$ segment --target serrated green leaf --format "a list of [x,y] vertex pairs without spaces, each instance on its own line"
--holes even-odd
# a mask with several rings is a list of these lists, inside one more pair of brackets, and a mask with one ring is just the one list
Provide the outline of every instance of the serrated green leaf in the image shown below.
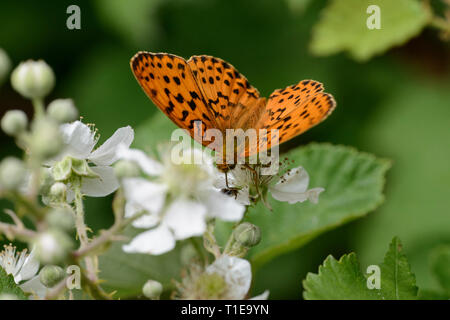
[[[430,14],[418,0],[331,0],[323,11],[320,19],[313,29],[313,36],[310,46],[312,53],[321,56],[334,54],[343,51],[348,51],[356,60],[365,61],[377,54],[382,53],[392,47],[400,45],[419,34],[429,21]],[[370,16],[366,9],[371,5],[377,5],[380,9],[381,29],[371,29],[367,28],[367,20]]]
[[338,261],[333,256],[328,256],[319,270],[318,274],[309,273],[303,283],[305,289],[304,294],[304,298],[308,300],[376,300],[380,298],[375,290],[369,290],[367,287],[366,279],[361,272],[359,263],[354,253],[351,254],[345,255]]
[[309,273],[303,283],[305,289],[304,294],[305,299],[322,299],[333,300],[337,299],[362,300],[360,299],[394,300],[417,299],[417,293],[418,289],[415,284],[415,278],[410,269],[409,264],[405,255],[401,253],[401,242],[396,236],[392,241],[386,254],[384,261],[380,267],[380,289],[369,289],[367,286],[367,280],[360,270],[360,265],[354,253],[344,255],[338,262],[330,255],[319,268],[319,273],[315,274]]
[[448,293],[446,294],[450,296],[450,245],[443,245],[433,250],[431,257],[432,272],[439,282],[440,286]]
[[310,177],[310,188],[322,187],[326,190],[320,194],[318,205],[308,202],[291,204],[270,199],[269,202],[273,209],[272,213],[262,205],[252,208],[247,216],[249,221],[260,227],[262,232],[262,242],[250,251],[253,267],[257,267],[280,254],[298,248],[320,234],[326,231],[363,216],[374,209],[382,203],[383,197],[384,176],[390,165],[389,161],[377,158],[370,154],[359,152],[352,148],[343,146],[335,146],[328,144],[311,144],[305,147],[298,148],[287,154],[287,159],[296,161],[289,167],[304,166]]
[[16,298],[21,299],[26,299],[25,295],[18,285],[15,283],[14,278],[12,275],[6,273],[4,269],[0,267],[0,295],[6,294],[7,295],[14,295]]
[[402,252],[402,246],[400,241],[396,236],[392,241],[386,254],[383,262],[380,267],[381,271],[381,285],[380,292],[383,298],[387,300],[408,300],[417,299],[417,290],[415,277],[412,273],[407,258]]

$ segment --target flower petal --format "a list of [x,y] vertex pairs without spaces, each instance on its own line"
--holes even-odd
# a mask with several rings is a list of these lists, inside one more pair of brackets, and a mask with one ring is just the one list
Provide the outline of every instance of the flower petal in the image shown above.
[[149,181],[145,179],[141,178],[128,178],[123,180],[123,185],[125,197],[127,202],[131,202],[134,207],[139,211],[139,207],[151,213],[159,213],[164,204],[166,193],[168,187],[165,185]]
[[92,152],[88,159],[98,165],[102,165],[107,166],[113,163],[118,160],[117,151],[119,145],[123,145],[123,146],[128,148],[131,144],[134,138],[134,130],[129,126],[117,129],[114,134],[99,147],[99,148]]
[[116,190],[119,186],[119,182],[115,176],[113,168],[105,166],[99,166],[95,167],[89,167],[92,171],[99,175],[99,178],[82,178],[82,185],[81,189],[82,193],[88,196],[95,197],[102,197],[110,194]]
[[175,247],[175,240],[173,235],[169,229],[165,226],[161,225],[161,226],[139,234],[128,244],[121,246],[123,250],[128,253],[144,253],[156,255],[162,254],[171,250]]
[[97,142],[94,137],[95,133],[86,125],[80,121],[74,121],[76,122],[61,125],[60,129],[62,133],[64,143],[67,144],[63,154],[79,159],[86,159],[89,155]]
[[122,144],[120,144],[117,149],[117,159],[122,159],[136,162],[141,168],[145,173],[151,176],[157,176],[162,173],[164,168],[162,164],[157,161],[150,158],[145,153],[140,150],[136,149],[131,149]]
[[[206,194],[205,203],[208,209],[207,215],[211,217],[216,217],[222,220],[227,221],[237,221],[241,220],[245,211],[245,206],[237,201],[234,197],[225,194],[219,191],[214,191],[212,190]],[[241,200],[245,202],[245,192],[241,195],[242,199]],[[249,204],[248,196],[247,192],[247,200]]]
[[268,291],[270,290],[265,290],[263,293],[254,297],[248,300],[267,300],[270,292]]
[[23,280],[28,280],[35,276],[38,271],[39,267],[39,262],[35,257],[35,251],[34,248],[26,258],[19,272],[22,281]]
[[186,200],[177,200],[171,204],[167,210],[163,219],[165,224],[172,230],[177,240],[185,239],[194,236],[200,236],[205,232],[206,228],[205,216],[207,211],[205,206],[197,202]]
[[240,300],[244,299],[249,290],[252,276],[250,263],[246,260],[240,258],[223,255],[220,258],[206,268],[206,272],[210,274],[215,273],[223,277],[227,285],[228,290],[227,295],[227,299],[234,300]]
[[35,276],[35,277],[28,281],[20,285],[20,287],[23,291],[27,293],[31,293],[42,299],[45,298],[47,292],[47,288],[40,282],[39,276]]
[[309,176],[307,172],[302,167],[298,167],[290,170],[283,175],[277,183],[277,184],[271,188],[281,192],[298,193],[302,193],[306,191],[308,187],[309,181]]

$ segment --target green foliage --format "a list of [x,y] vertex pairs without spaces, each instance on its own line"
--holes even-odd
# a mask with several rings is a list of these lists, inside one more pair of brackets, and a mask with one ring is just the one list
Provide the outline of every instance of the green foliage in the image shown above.
[[377,106],[377,110],[373,115],[370,123],[360,137],[365,145],[376,154],[385,155],[394,160],[389,176],[388,195],[387,200],[376,213],[359,222],[352,235],[352,243],[359,255],[362,263],[369,264],[382,258],[384,248],[383,244],[397,234],[408,246],[406,250],[410,262],[414,267],[417,278],[418,286],[422,289],[436,290],[440,288],[439,283],[430,271],[430,253],[437,245],[449,243],[450,216],[448,212],[450,201],[448,195],[450,176],[448,165],[450,149],[442,146],[443,141],[449,141],[448,119],[450,119],[450,110],[444,101],[450,101],[450,92],[447,85],[441,85],[436,82],[409,79],[388,98]]
[[[322,13],[322,17],[313,28],[313,38],[310,46],[312,53],[322,56],[334,54],[343,51],[348,51],[357,61],[364,61],[393,47],[403,44],[413,37],[419,34],[429,21],[430,14],[424,8],[420,2],[416,0],[331,0]],[[366,11],[371,4],[379,6],[381,14],[381,29],[370,30],[367,26],[366,21],[370,15]]]
[[127,42],[129,42],[134,45],[144,43],[149,44],[156,36],[157,29],[155,13],[160,1],[158,0],[134,0],[133,5],[130,5],[126,2],[119,0],[100,0],[95,2],[100,17],[105,26],[114,29]]
[[432,267],[432,271],[439,283],[441,287],[447,294],[447,298],[450,297],[450,245],[443,245],[433,250],[431,262]]
[[390,244],[389,249],[385,256],[384,261],[381,265],[381,284],[380,293],[383,300],[409,300],[417,298],[417,288],[415,284],[415,276],[411,273],[409,264],[407,258],[402,252],[402,246],[400,241],[396,236]]
[[18,298],[21,299],[26,299],[26,298],[23,292],[17,284],[15,283],[14,278],[12,275],[6,273],[4,269],[0,267],[0,295],[6,294],[9,295],[13,295]]
[[281,253],[293,250],[303,245],[321,233],[363,216],[381,204],[383,200],[382,192],[384,184],[384,176],[390,165],[389,161],[376,158],[370,154],[362,153],[348,147],[325,144],[312,144],[305,147],[298,148],[286,154],[287,159],[296,161],[290,167],[302,165],[310,175],[310,188],[322,187],[326,190],[320,195],[318,205],[309,202],[291,204],[270,199],[273,212],[268,211],[263,205],[259,205],[249,211],[248,220],[262,229],[262,242],[250,251],[252,261],[254,266],[260,266]]
[[306,278],[303,284],[305,289],[304,298],[310,300],[324,299],[325,300],[371,300],[375,299],[380,300],[408,300],[417,298],[417,288],[415,284],[415,276],[411,273],[409,264],[406,257],[401,251],[401,244],[399,238],[394,238],[391,243],[380,268],[381,272],[381,276],[380,289],[369,289],[367,286],[367,281],[360,269],[360,265],[354,253],[346,254],[338,261],[330,255],[319,268],[319,273],[315,274],[309,273]]
[[360,270],[360,265],[354,253],[344,255],[338,262],[333,256],[328,256],[321,267],[319,265],[319,273],[315,274],[309,273],[304,283],[305,290],[304,298],[308,300],[374,300],[378,299],[377,291],[367,289],[366,279]]

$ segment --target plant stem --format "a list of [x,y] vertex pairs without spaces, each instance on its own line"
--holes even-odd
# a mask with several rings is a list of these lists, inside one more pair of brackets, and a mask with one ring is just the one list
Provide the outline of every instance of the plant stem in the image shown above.
[[33,99],[32,102],[34,109],[34,117],[37,118],[38,118],[44,115],[44,103],[42,98],[35,98],[37,99]]
[[[73,184],[75,195],[74,203],[75,207],[75,222],[77,234],[79,238],[80,242],[80,249],[82,249],[89,245],[89,239],[87,233],[87,228],[85,223],[83,202],[81,190],[81,180],[79,177]],[[94,257],[90,256],[86,256],[85,261],[87,272],[87,277],[92,281],[97,281],[97,270]]]
[[28,241],[36,237],[37,233],[35,231],[21,227],[20,227],[16,225],[0,222],[0,233],[4,234],[9,238],[11,237],[16,238],[16,237],[24,241]]

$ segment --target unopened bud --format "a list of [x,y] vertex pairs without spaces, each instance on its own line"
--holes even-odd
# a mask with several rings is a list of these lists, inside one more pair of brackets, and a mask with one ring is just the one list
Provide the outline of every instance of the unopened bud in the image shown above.
[[45,118],[41,118],[32,123],[32,132],[30,142],[30,149],[38,156],[42,158],[50,158],[58,154],[61,150],[63,146],[63,142],[61,134],[59,128],[58,124],[54,121],[50,119]]
[[55,77],[53,71],[47,63],[42,60],[37,61],[29,60],[19,64],[19,66],[14,69],[11,76],[11,83],[13,88],[23,96],[30,99],[43,98],[53,89],[55,82]]
[[24,163],[20,160],[16,158],[12,157],[7,157],[1,161],[0,166],[0,187],[10,190],[15,190],[19,188],[24,182],[26,177],[26,169]]
[[28,120],[26,115],[23,111],[19,110],[11,110],[7,112],[6,112],[1,121],[1,127],[4,132],[9,135],[14,136],[15,136],[22,132],[26,129],[28,122]]
[[73,229],[75,225],[75,221],[73,212],[68,208],[54,208],[50,210],[46,216],[46,220],[50,227],[56,229],[61,229],[69,231]]
[[260,228],[255,225],[252,224],[247,222],[244,222],[237,226],[234,231],[233,234],[236,241],[243,246],[248,248],[251,247],[256,246],[261,240],[261,233]]
[[55,182],[50,188],[49,192],[49,196],[51,197],[58,202],[63,202],[66,200],[67,186],[63,183],[59,182]]
[[53,101],[48,105],[47,112],[50,117],[60,123],[70,122],[75,121],[78,117],[78,111],[75,106],[72,99],[58,99]]
[[8,56],[5,51],[1,48],[0,49],[0,85],[2,84],[7,77],[8,74],[11,68],[11,62]]
[[144,285],[142,291],[145,297],[155,300],[160,298],[161,293],[162,295],[163,288],[162,284],[154,280],[148,280]]
[[115,175],[119,178],[124,178],[135,177],[139,176],[140,172],[140,169],[136,163],[131,161],[125,160],[119,160],[114,166],[114,171]]
[[58,230],[50,230],[40,234],[35,241],[36,249],[36,255],[39,261],[43,264],[57,264],[63,261],[68,255],[72,247],[72,243],[70,238],[63,232]]
[[42,268],[42,269],[39,274],[39,278],[42,284],[48,288],[52,288],[62,280],[63,280],[65,276],[65,272],[64,271],[61,267],[54,265],[47,265]]

